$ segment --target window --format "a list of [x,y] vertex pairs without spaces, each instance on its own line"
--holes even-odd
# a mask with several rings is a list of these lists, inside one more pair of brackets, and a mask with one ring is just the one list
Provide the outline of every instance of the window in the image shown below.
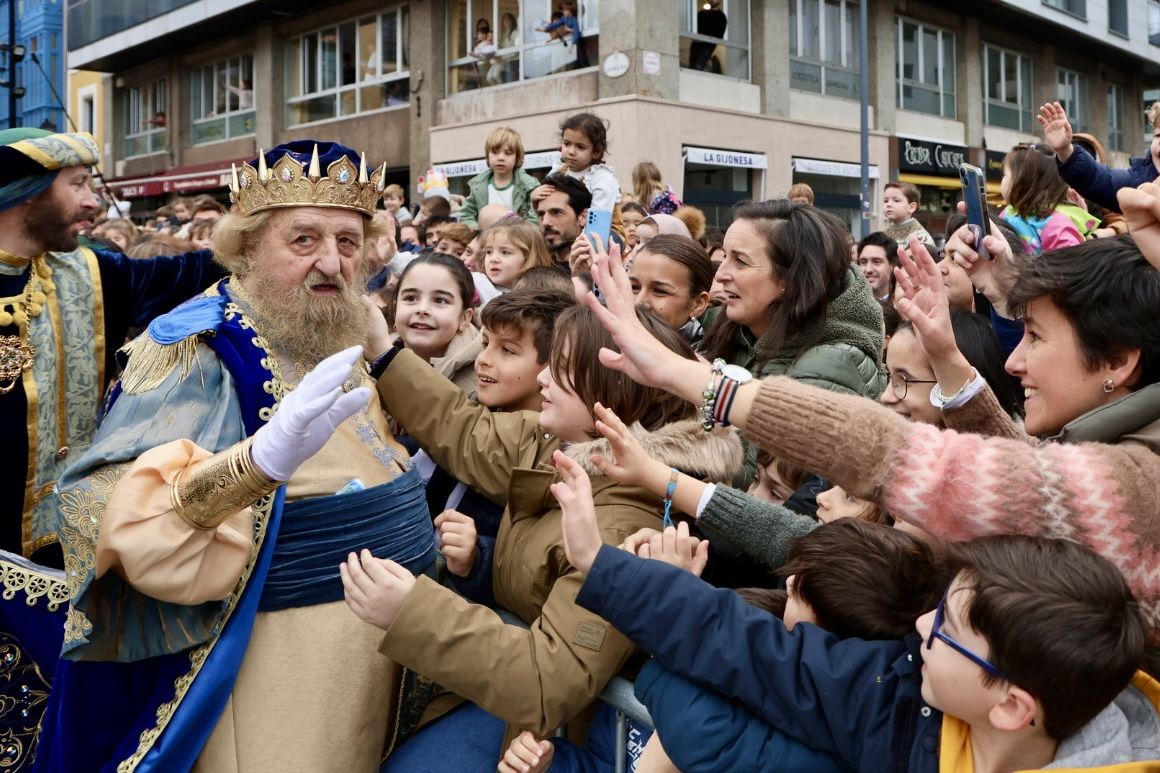
[[289,41],[286,62],[288,125],[298,125],[406,105],[409,99],[408,10],[404,7],[380,14],[367,16],[312,32]]
[[1057,99],[1065,109],[1075,131],[1086,131],[1088,123],[1088,109],[1087,82],[1085,76],[1075,72],[1059,68],[1057,72]]
[[1007,128],[1024,132],[1033,132],[1035,128],[1032,112],[1032,61],[1026,56],[985,44],[983,50],[983,79],[985,91],[985,122],[989,125]]
[[682,0],[680,24],[680,67],[723,75],[746,81],[751,79],[749,58],[750,40],[750,0]]
[[191,140],[194,145],[234,138],[253,134],[255,121],[252,54],[242,54],[193,70],[190,74],[191,122]]
[[1125,37],[1129,37],[1128,10],[1128,0],[1109,0],[1108,7],[1108,28],[1110,32]]
[[164,151],[167,143],[167,93],[165,80],[163,79],[129,88],[126,94],[123,157],[141,156]]
[[1065,12],[1086,20],[1086,0],[1043,0],[1043,5]]
[[[450,6],[448,21],[448,67],[447,90],[449,94],[500,85],[588,67],[597,61],[599,14],[598,0],[579,0],[560,2],[549,0],[456,0]],[[553,24],[560,24],[550,32],[538,31]],[[564,17],[562,8],[569,6],[569,15]]]
[[1113,84],[1107,87],[1107,115],[1108,119],[1107,140],[1107,146],[1109,150],[1120,151],[1124,150],[1124,138],[1122,116],[1124,101],[1124,90],[1122,86]]
[[95,127],[95,105],[93,96],[85,96],[81,98],[80,111],[80,130],[92,134]]
[[790,50],[791,88],[852,99],[860,99],[859,56],[859,35],[857,27],[858,0],[790,0]]
[[1156,46],[1160,46],[1160,0],[1149,0],[1148,9],[1148,38],[1150,43]]
[[954,37],[951,33],[915,22],[900,19],[898,24],[899,108],[951,118],[956,116],[955,95],[955,56]]

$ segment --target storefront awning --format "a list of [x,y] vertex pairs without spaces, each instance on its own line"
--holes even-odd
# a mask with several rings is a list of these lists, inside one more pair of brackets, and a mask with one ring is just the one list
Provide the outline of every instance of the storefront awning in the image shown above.
[[232,163],[241,164],[251,159],[246,158],[230,161],[175,168],[164,172],[145,176],[111,179],[105,180],[109,187],[122,199],[132,199],[164,195],[172,193],[188,193],[214,190],[227,187],[229,183]]
[[[856,178],[861,178],[861,165],[857,163],[844,162],[807,158],[794,157],[792,161],[793,171],[802,174]],[[875,179],[879,177],[879,170],[877,165],[868,165],[868,178]]]
[[684,150],[687,163],[707,165],[756,169],[768,169],[767,157],[763,154],[686,146]]
[[[472,177],[488,169],[486,158],[463,161],[433,164],[433,169],[444,174],[449,178]],[[554,168],[562,164],[559,150],[550,150],[525,154],[523,169],[533,169]]]

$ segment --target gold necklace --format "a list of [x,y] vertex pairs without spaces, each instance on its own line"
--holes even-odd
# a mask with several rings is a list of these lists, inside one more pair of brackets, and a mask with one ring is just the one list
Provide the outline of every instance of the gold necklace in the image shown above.
[[51,278],[51,268],[42,260],[36,260],[30,269],[28,282],[22,295],[0,306],[0,327],[7,327],[15,324],[21,329],[18,335],[0,336],[0,395],[10,394],[25,372],[30,370],[34,361],[35,349],[26,339],[25,333],[28,320],[41,314],[49,296],[56,290]]

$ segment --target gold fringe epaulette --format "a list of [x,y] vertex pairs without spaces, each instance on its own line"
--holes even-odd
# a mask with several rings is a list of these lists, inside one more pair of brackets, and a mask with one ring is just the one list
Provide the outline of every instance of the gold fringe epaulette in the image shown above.
[[172,344],[162,344],[155,341],[146,332],[124,346],[120,351],[129,359],[120,380],[123,392],[129,394],[140,394],[158,388],[179,365],[182,379],[189,373],[195,360],[198,338],[195,334]]

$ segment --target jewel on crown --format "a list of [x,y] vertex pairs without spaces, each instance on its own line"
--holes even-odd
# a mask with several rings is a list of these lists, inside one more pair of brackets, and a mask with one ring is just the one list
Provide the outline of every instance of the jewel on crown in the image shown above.
[[364,153],[357,166],[345,153],[327,165],[325,175],[321,169],[317,144],[315,144],[309,165],[304,165],[288,151],[271,166],[267,165],[265,153],[259,150],[256,168],[244,162],[240,170],[232,164],[230,187],[232,202],[240,214],[247,215],[273,208],[300,206],[328,207],[350,209],[372,217],[385,185],[385,163],[368,174]]

